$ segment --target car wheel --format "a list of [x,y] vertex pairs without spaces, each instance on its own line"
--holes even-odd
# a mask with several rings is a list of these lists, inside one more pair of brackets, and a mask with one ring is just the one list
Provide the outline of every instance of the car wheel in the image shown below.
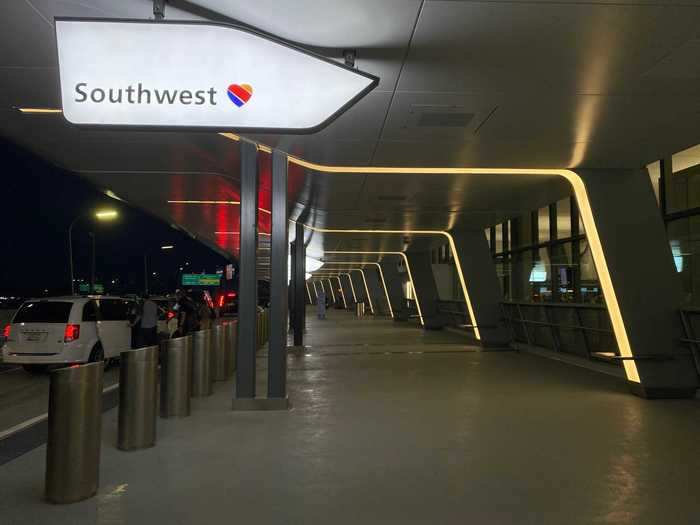
[[92,363],[95,362],[104,362],[104,351],[101,345],[96,345],[92,350],[89,357],[88,362]]
[[43,374],[47,369],[47,365],[23,365],[23,369],[27,372],[33,375]]

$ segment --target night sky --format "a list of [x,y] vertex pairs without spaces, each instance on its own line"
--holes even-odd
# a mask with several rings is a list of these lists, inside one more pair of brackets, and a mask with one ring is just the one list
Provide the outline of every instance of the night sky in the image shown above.
[[[206,272],[212,273],[227,263],[220,255],[157,219],[125,204],[108,198],[78,176],[55,167],[28,151],[0,138],[0,171],[2,179],[0,214],[2,221],[2,248],[0,252],[0,295],[40,296],[70,293],[67,230],[72,220],[79,214],[86,215],[73,227],[73,247],[76,278],[89,281],[91,244],[89,232],[96,232],[96,283],[104,283],[107,293],[139,293],[143,291],[144,277],[144,254],[148,254],[150,289],[157,294],[175,290],[180,266],[195,273]],[[89,218],[90,212],[101,206],[118,209],[120,216],[117,221],[101,223]],[[173,250],[160,250],[161,245],[176,245]]]

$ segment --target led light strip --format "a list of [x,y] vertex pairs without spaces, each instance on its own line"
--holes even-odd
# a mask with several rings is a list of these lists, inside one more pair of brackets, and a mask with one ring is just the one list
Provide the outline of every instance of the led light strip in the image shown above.
[[326,279],[326,280],[329,284],[329,287],[330,289],[333,302],[335,305],[336,299],[335,294],[334,292],[332,283],[330,279]]
[[[563,177],[571,184],[579,209],[586,233],[591,252],[600,281],[617,344],[622,357],[633,358],[629,340],[621,311],[594,218],[584,182],[578,174],[573,171],[565,169],[444,168],[406,167],[385,167],[327,166],[306,161],[297,157],[289,156],[287,162],[321,173],[356,174],[378,174],[465,175],[491,175]],[[447,231],[430,231],[423,234],[441,234],[447,238],[453,254],[460,282],[476,337],[481,339],[461,267],[461,262],[452,237]],[[308,230],[331,233],[418,233],[414,231],[390,230],[386,231],[366,230],[324,230],[305,225]],[[623,364],[628,381],[640,382],[636,363],[631,359],[624,359]],[[232,133],[219,133],[229,140],[240,141],[240,137]],[[272,151],[270,147],[258,144],[258,149],[268,153]]]
[[310,292],[309,286],[308,285],[308,281],[305,281],[305,285],[306,289],[310,304],[313,304],[312,298]]
[[337,279],[339,284],[340,290],[344,305],[345,309],[347,309],[347,303],[344,290],[339,276],[334,277]]
[[[337,254],[360,255],[397,255],[402,257],[406,266],[409,279],[414,290],[416,306],[417,308],[420,322],[424,327],[424,321],[417,292],[412,275],[410,264],[407,257],[404,252],[376,251],[326,251],[325,254]],[[363,262],[356,262],[355,264],[363,264]]]
[[[370,311],[373,315],[375,313],[369,292],[364,270],[360,268],[355,268],[350,271],[357,271],[361,273],[365,288],[366,292],[366,296],[369,303]],[[350,274],[345,274],[349,277],[352,287],[352,279]],[[330,279],[321,279],[322,282],[327,280],[331,284]],[[317,273],[313,275],[318,275]],[[320,275],[325,275],[324,273]],[[331,290],[332,292],[332,285]],[[354,295],[354,288],[353,293]],[[341,287],[342,290],[342,284]],[[334,300],[335,303],[335,297]]]
[[[379,271],[380,275],[391,317],[394,318],[394,314],[389,297],[387,288],[382,269],[380,264],[376,262],[369,262],[347,261],[324,261],[324,265],[329,264],[340,264],[344,265],[363,264],[363,265],[367,264],[376,265]],[[324,253],[330,253],[329,251]]]

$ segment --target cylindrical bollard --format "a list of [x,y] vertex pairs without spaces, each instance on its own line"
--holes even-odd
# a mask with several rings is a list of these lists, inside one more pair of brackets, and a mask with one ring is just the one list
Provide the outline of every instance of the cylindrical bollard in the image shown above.
[[226,335],[225,340],[225,378],[227,379],[233,376],[236,368],[237,348],[238,324],[238,320],[234,320],[225,325],[225,331]]
[[226,348],[226,329],[230,323],[230,321],[225,321],[221,324],[218,324],[212,327],[212,345],[215,356],[215,366],[214,381],[224,381],[226,378],[226,371],[225,364],[226,358],[225,354]]
[[192,353],[192,340],[190,335],[176,338],[169,339],[162,349],[161,370],[160,416],[164,418],[173,417],[185,417],[190,415],[191,377]]
[[117,447],[122,450],[132,450],[146,448],[154,446],[156,441],[156,428],[158,377],[158,364],[159,346],[152,346],[139,349],[121,352],[120,367],[120,392]]
[[49,502],[61,504],[77,502],[91,497],[96,494],[99,484],[99,474],[101,439],[103,375],[103,362],[96,362],[88,364],[59,369],[51,373],[50,383],[47,448],[45,482],[45,496]]
[[213,391],[212,345],[211,330],[201,330],[193,333],[192,368],[192,397],[203,397],[211,395]]

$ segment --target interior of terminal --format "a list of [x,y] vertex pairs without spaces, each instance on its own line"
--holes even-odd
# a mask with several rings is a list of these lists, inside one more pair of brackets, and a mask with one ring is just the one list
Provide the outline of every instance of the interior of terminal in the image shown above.
[[[2,523],[216,523],[234,519],[270,523],[533,523],[690,524],[700,511],[694,480],[700,465],[700,254],[694,228],[700,212],[699,4],[658,2],[536,2],[412,0],[262,0],[248,5],[228,0],[15,0],[0,6],[0,156],[7,234],[0,279],[0,514]],[[25,284],[38,262],[50,269]]]

